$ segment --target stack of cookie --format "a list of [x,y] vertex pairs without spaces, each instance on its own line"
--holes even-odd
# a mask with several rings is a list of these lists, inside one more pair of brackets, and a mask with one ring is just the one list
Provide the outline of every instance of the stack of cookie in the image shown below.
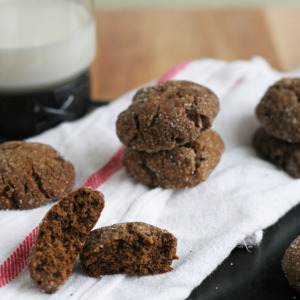
[[219,162],[224,148],[223,141],[217,133],[210,129],[213,121],[219,110],[219,102],[217,97],[212,91],[205,87],[188,81],[168,81],[164,83],[150,87],[140,89],[134,97],[131,105],[119,115],[117,122],[117,135],[126,146],[122,158],[122,163],[128,173],[143,183],[150,186],[159,186],[167,188],[182,188],[193,187],[206,179]]
[[263,127],[259,129],[255,134],[253,142],[256,149],[262,156],[271,161],[276,165],[284,170],[294,177],[299,178],[300,176],[300,78],[286,78],[277,82],[268,89],[256,109],[256,114]]

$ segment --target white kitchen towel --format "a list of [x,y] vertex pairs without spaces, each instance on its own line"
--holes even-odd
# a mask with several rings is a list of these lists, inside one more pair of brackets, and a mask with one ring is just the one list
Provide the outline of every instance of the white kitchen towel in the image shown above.
[[161,78],[159,82],[170,79],[189,80],[208,86],[219,96],[221,109],[212,127],[223,137],[226,148],[219,164],[207,180],[194,188],[183,190],[174,190],[159,188],[150,189],[129,176],[120,167],[120,143],[115,132],[115,122],[119,113],[127,108],[135,91],[129,92],[107,106],[99,108],[82,119],[75,122],[65,123],[30,140],[49,144],[59,150],[64,157],[74,163],[77,175],[76,188],[86,183],[104,192],[106,205],[95,228],[120,222],[135,221],[143,221],[168,230],[178,238],[177,254],[181,258],[173,263],[174,270],[168,273],[154,276],[137,276],[115,275],[95,279],[84,276],[77,259],[72,274],[64,286],[52,295],[43,294],[32,281],[26,266],[29,248],[32,244],[37,231],[37,226],[52,204],[26,211],[0,211],[0,299],[99,299],[183,299],[213,271],[230,253],[237,245],[256,232],[261,236],[261,229],[268,227],[300,201],[299,191],[300,182],[257,155],[252,146],[252,137],[259,124],[255,117],[254,110],[267,87],[283,76],[300,76],[300,69],[288,74],[283,74],[273,70],[262,58],[256,57],[249,61],[236,61],[228,63],[223,61],[208,59],[185,62],[176,66]]

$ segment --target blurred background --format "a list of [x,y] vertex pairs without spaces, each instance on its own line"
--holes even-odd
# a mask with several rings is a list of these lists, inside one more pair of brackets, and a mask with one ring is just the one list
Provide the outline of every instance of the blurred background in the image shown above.
[[174,0],[130,0],[126,1],[122,0],[113,0],[115,1],[107,0],[95,0],[95,4],[100,8],[107,9],[116,9],[125,8],[123,9],[158,7],[165,7],[169,8],[174,6],[188,8],[210,7],[214,8],[219,7],[259,7],[269,5],[290,5],[299,4],[299,0],[243,0],[245,1],[237,0]]
[[149,0],[95,0],[98,35],[98,54],[92,67],[93,83],[93,99],[110,100],[133,88],[159,77],[167,70],[175,64],[187,60],[206,58],[222,59],[228,61],[243,59],[247,60],[255,56],[262,56],[273,68],[283,71],[288,71],[300,66],[300,0],[250,0],[246,1],[232,0],[223,1],[219,0]]

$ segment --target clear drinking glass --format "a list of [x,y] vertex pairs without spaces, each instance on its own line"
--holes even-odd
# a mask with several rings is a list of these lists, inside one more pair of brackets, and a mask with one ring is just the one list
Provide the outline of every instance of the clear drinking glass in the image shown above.
[[89,68],[95,57],[96,49],[96,27],[92,0],[0,0],[0,142],[11,139],[21,139],[40,132],[55,125],[64,120],[73,120],[86,113],[90,96],[90,85]]
[[0,92],[17,92],[30,91],[52,87],[67,81],[88,69],[95,56],[96,45],[95,30],[95,22],[92,1],[88,0],[0,0]]

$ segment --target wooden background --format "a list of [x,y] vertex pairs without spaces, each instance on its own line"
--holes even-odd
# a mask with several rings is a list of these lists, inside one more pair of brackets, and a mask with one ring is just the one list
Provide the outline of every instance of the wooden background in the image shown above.
[[92,75],[92,98],[96,100],[112,100],[127,91],[160,76],[173,65],[181,61],[208,57],[228,60],[243,59],[248,59],[256,55],[262,56],[269,62],[271,66],[282,71],[287,71],[297,67],[300,63],[300,8],[287,7],[283,8],[273,8],[241,10],[156,10],[122,11],[97,11],[98,47],[97,55],[91,69]]

